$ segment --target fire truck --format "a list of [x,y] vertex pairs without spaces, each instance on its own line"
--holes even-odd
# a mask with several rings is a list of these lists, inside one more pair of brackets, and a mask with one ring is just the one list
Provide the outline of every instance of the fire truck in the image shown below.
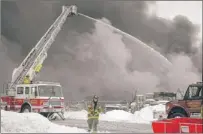
[[[53,119],[52,118],[56,112],[64,120],[63,112],[64,114],[64,99],[61,84],[54,82],[50,82],[36,81],[36,76],[38,75],[44,61],[47,57],[48,50],[52,44],[67,18],[67,17],[77,15],[77,7],[74,5],[70,6],[62,6],[62,12],[59,16],[39,41],[36,45],[30,52],[20,65],[19,67],[14,69],[11,82],[5,84],[3,88],[4,93],[1,96],[1,109],[8,111],[13,111],[22,113],[29,112],[35,112],[39,113],[43,115],[49,119]],[[30,83],[24,83],[24,78],[29,78]]]

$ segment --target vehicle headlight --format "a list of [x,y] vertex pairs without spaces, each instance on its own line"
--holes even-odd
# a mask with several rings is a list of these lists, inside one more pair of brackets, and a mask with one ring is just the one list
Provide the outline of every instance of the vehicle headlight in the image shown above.
[[49,108],[52,108],[52,105],[49,105]]

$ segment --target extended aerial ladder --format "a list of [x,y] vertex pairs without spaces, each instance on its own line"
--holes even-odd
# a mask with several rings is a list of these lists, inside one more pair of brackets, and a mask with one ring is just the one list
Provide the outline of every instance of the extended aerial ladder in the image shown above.
[[77,14],[77,7],[74,5],[70,6],[63,6],[62,8],[62,12],[60,15],[50,27],[44,35],[39,41],[36,45],[30,52],[20,65],[19,67],[14,69],[12,76],[12,80],[8,88],[9,90],[14,89],[17,84],[21,84],[23,83],[23,79],[28,75],[30,80],[32,81],[36,76],[38,74],[35,72],[35,68],[39,65],[42,65],[44,61],[47,57],[47,52],[50,47],[55,39],[57,35],[61,29],[68,16],[78,15]]

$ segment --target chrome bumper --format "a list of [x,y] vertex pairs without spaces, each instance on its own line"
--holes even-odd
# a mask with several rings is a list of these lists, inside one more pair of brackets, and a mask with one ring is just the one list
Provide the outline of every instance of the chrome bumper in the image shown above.
[[42,113],[46,113],[55,112],[53,113],[59,112],[64,113],[64,108],[44,108],[40,109],[40,112]]

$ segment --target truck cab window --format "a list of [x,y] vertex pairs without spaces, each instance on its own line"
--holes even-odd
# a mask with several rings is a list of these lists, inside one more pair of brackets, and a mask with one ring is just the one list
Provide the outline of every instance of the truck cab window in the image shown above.
[[197,99],[201,96],[198,94],[200,94],[201,90],[201,88],[193,86],[192,86],[188,88],[188,98],[191,99]]
[[202,98],[203,98],[203,88],[201,86],[199,93],[199,97]]
[[27,96],[30,92],[30,87],[25,87],[25,93]]
[[18,87],[17,90],[17,94],[20,95],[24,94],[24,87]]
[[37,96],[38,95],[37,92],[37,87],[32,87],[31,90],[31,94]]

